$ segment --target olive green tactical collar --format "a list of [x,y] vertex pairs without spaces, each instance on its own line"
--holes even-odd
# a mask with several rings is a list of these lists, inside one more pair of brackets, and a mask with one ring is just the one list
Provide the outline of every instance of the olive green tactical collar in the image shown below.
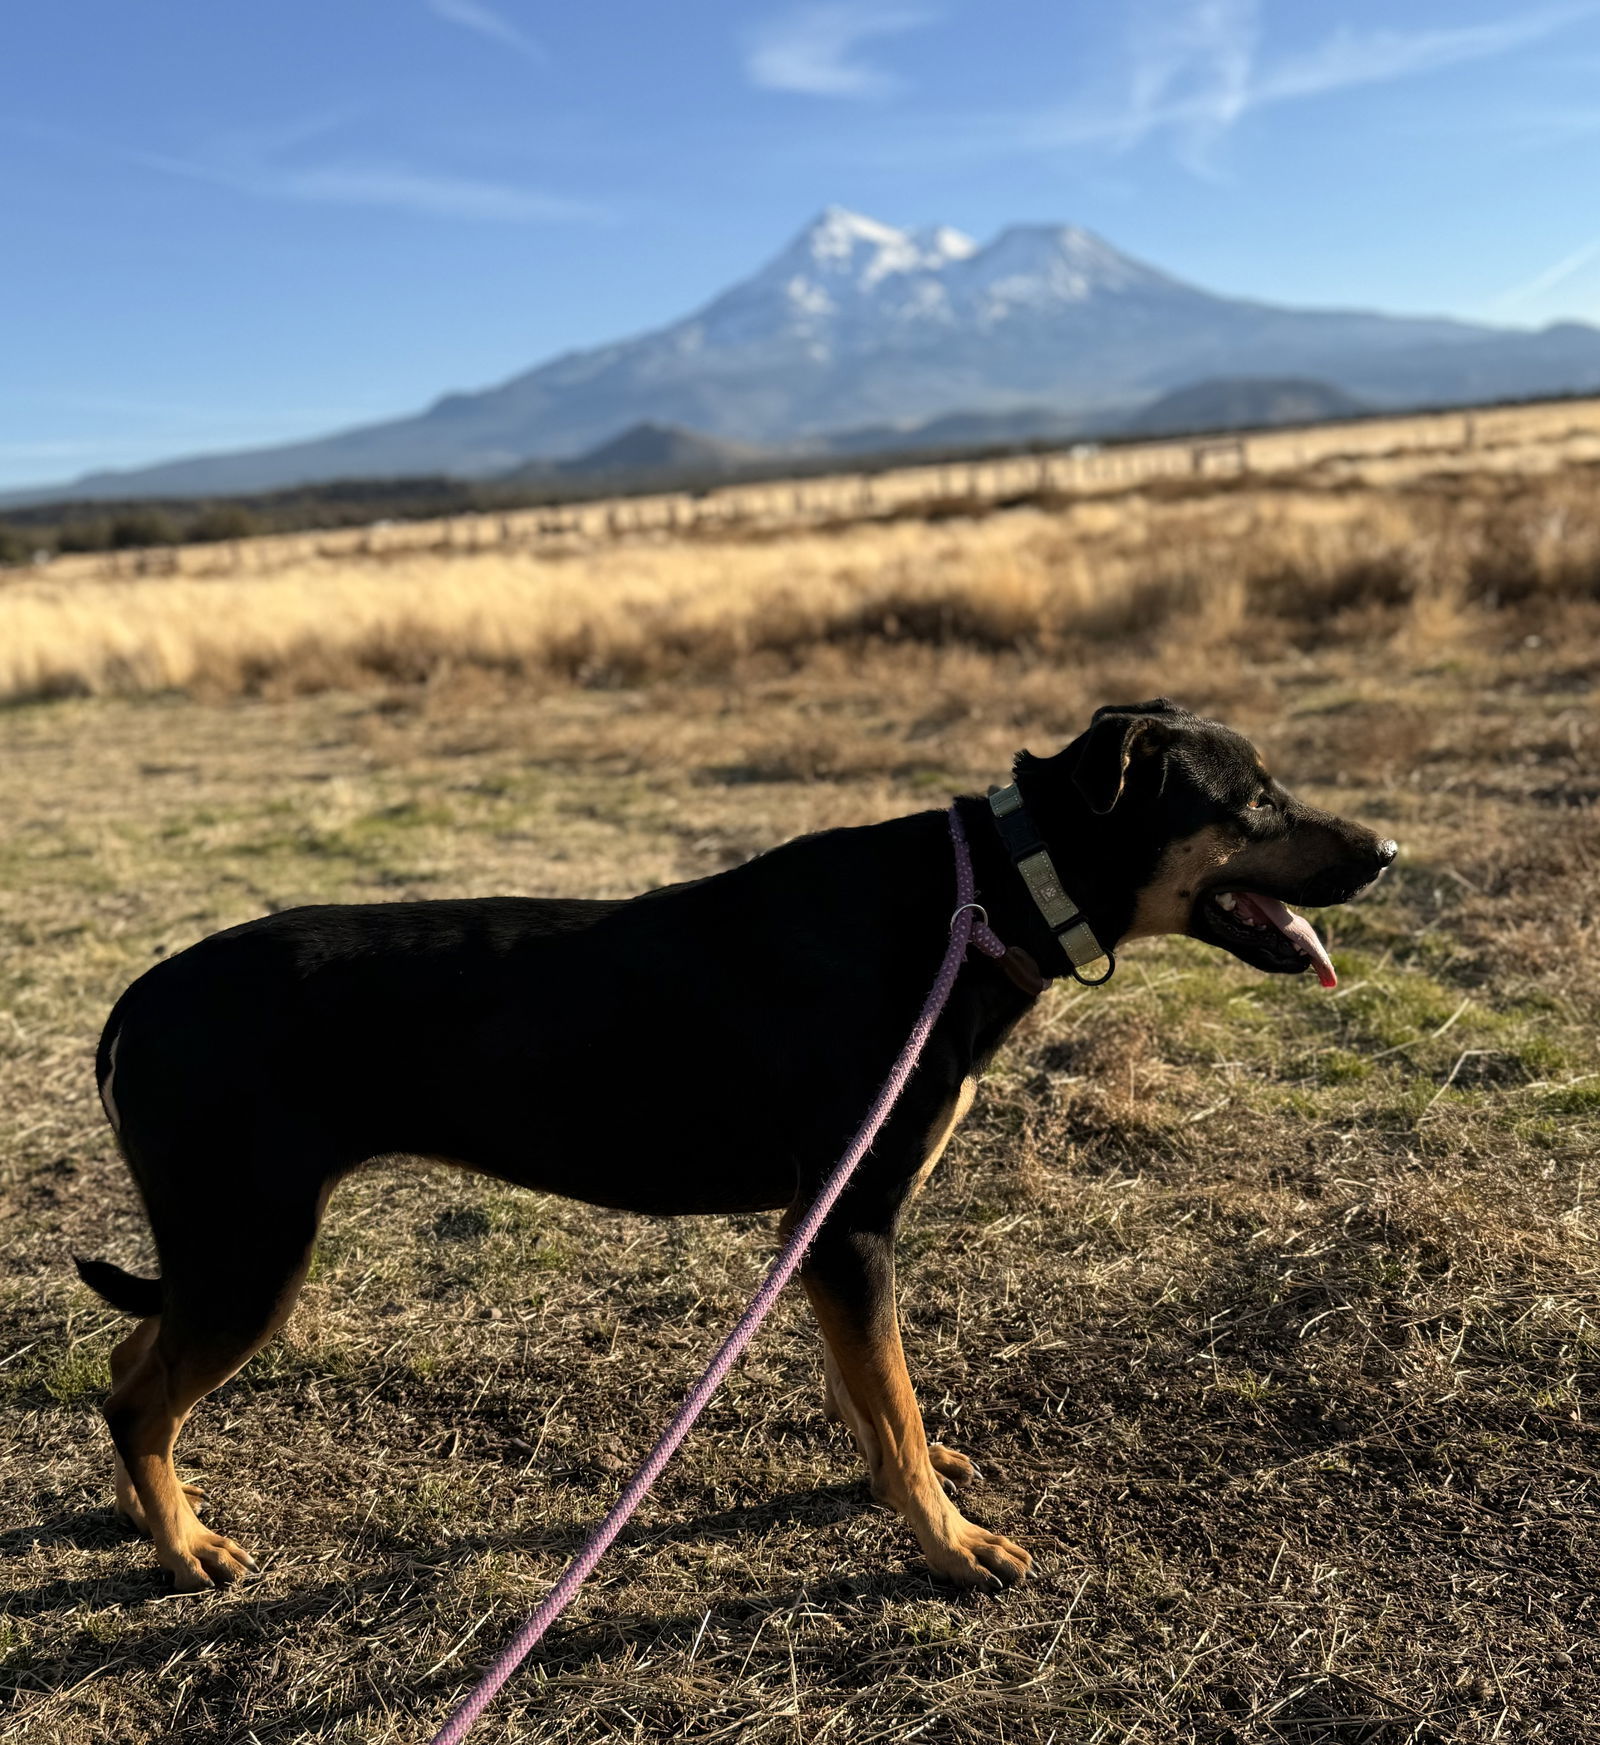
[[[989,795],[989,805],[1002,840],[1041,915],[1065,957],[1074,978],[1091,986],[1109,979],[1115,968],[1115,956],[1099,943],[1087,919],[1070,898],[1044,844],[1026,810],[1018,788],[1014,783]],[[1084,966],[1103,958],[1109,963],[1104,976],[1086,979],[1081,973]]]

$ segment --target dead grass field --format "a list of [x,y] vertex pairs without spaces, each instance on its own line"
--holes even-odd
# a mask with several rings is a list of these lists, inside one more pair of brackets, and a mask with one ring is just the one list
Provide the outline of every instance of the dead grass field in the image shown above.
[[[1400,838],[1404,859],[1374,900],[1324,917],[1343,985],[1330,997],[1180,941],[1132,953],[1106,991],[1052,990],[1003,1057],[917,1210],[903,1246],[908,1350],[931,1425],[985,1468],[970,1511],[1035,1551],[1038,1579],[998,1600],[961,1598],[926,1576],[907,1533],[868,1501],[852,1451],[821,1419],[818,1352],[799,1303],[784,1304],[604,1569],[483,1724],[485,1740],[875,1741],[1380,1745],[1589,1740],[1600,1705],[1596,1186],[1600,1152],[1599,480],[1584,466],[1553,474],[1138,497],[770,541],[618,546],[501,573],[497,557],[296,571],[280,641],[267,644],[261,579],[158,578],[51,600],[44,576],[0,588],[0,913],[0,1214],[5,1220],[0,1738],[40,1745],[173,1741],[395,1745],[423,1739],[560,1568],[755,1283],[774,1239],[770,1220],[648,1222],[422,1170],[375,1171],[336,1196],[314,1276],[288,1334],[199,1412],[180,1450],[218,1525],[265,1556],[261,1581],[219,1598],[170,1599],[145,1547],[113,1524],[99,1398],[118,1321],[71,1279],[72,1250],[148,1265],[142,1221],[92,1094],[91,1046],[109,1002],[155,956],[250,915],[300,902],[504,891],[617,894],[723,867],[797,831],[893,815],[1002,778],[1015,747],[1055,748],[1098,703],[1166,692],[1253,732],[1295,786]],[[104,653],[133,623],[164,656]],[[537,636],[485,630],[497,599]]]
[[1458,640],[1476,618],[1531,602],[1540,612],[1600,599],[1600,461],[1549,474],[1432,472],[1380,490],[1335,476],[1176,482],[1096,497],[1046,497],[1006,510],[935,499],[916,513],[808,530],[746,530],[721,537],[572,539],[563,548],[364,552],[343,546],[240,565],[209,547],[182,573],[107,577],[26,571],[0,586],[0,701],[180,690],[205,699],[444,679],[466,667],[534,682],[599,686],[734,675],[754,658],[804,664],[823,646],[852,649],[870,641],[953,646],[1076,664],[1136,637],[1264,657],[1320,635],[1337,619],[1343,639],[1365,635],[1361,612],[1388,614],[1381,629],[1414,657]]

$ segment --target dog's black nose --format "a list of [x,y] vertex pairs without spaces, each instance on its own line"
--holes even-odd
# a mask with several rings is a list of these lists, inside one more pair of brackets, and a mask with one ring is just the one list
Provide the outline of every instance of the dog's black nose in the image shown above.
[[1376,849],[1376,856],[1385,868],[1397,857],[1399,850],[1399,844],[1393,839],[1385,839],[1378,843]]

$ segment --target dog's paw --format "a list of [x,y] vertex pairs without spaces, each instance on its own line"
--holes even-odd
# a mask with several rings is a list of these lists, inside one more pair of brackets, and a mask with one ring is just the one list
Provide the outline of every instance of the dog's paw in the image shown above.
[[214,1587],[228,1586],[257,1571],[256,1561],[245,1549],[232,1540],[196,1525],[183,1549],[161,1555],[160,1561],[173,1574],[175,1591],[181,1593],[202,1592]]
[[971,1459],[958,1451],[937,1443],[930,1443],[928,1450],[930,1462],[936,1472],[945,1483],[947,1489],[963,1487],[981,1479],[982,1472]]
[[1025,1578],[1033,1564],[1030,1554],[1012,1540],[957,1517],[949,1540],[928,1548],[928,1560],[938,1575],[963,1587],[991,1589],[1015,1585]]

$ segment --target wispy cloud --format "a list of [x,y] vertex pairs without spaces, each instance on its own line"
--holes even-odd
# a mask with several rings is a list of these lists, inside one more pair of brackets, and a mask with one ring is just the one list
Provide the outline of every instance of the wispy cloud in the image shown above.
[[87,440],[65,440],[11,441],[0,442],[0,461],[29,465],[58,463],[65,464],[96,456],[104,452],[104,443]]
[[145,153],[132,153],[133,160],[162,173],[223,187],[256,197],[301,203],[387,209],[426,217],[508,223],[600,222],[608,215],[598,206],[499,181],[418,170],[399,164],[348,160],[296,167],[261,165],[247,167]]
[[541,45],[504,14],[479,0],[426,0],[427,9],[443,21],[472,32],[536,64],[545,63],[549,57]]
[[1514,286],[1489,301],[1488,309],[1508,314],[1536,300],[1566,281],[1600,258],[1600,237],[1596,237],[1562,258],[1532,278]]
[[1011,120],[1012,144],[1025,149],[1102,144],[1125,150],[1157,135],[1171,137],[1179,161],[1198,174],[1215,174],[1215,152],[1226,135],[1252,111],[1345,91],[1416,78],[1468,63],[1491,60],[1544,40],[1600,11],[1600,0],[1530,8],[1497,21],[1428,29],[1336,30],[1305,50],[1269,59],[1262,49],[1259,0],[1150,0],[1135,11],[1126,94],[1119,105],[1078,104]]
[[745,70],[751,82],[761,88],[821,96],[853,98],[882,98],[902,89],[905,81],[863,60],[857,52],[861,45],[874,39],[902,34],[932,21],[930,12],[908,7],[866,3],[810,4],[772,19],[751,31],[746,38]]
[[1531,8],[1498,21],[1426,30],[1337,31],[1304,55],[1285,58],[1267,72],[1255,96],[1258,102],[1278,102],[1356,86],[1387,82],[1429,73],[1462,63],[1491,59],[1536,42],[1599,11],[1600,5],[1585,3]]
[[1127,143],[1133,143],[1160,127],[1171,127],[1177,136],[1179,157],[1197,174],[1214,174],[1213,148],[1249,107],[1259,34],[1258,0],[1192,0],[1177,8],[1148,0],[1134,9],[1133,60],[1128,106],[1120,122]]
[[417,171],[394,167],[331,164],[256,178],[251,192],[301,202],[396,209],[433,217],[516,223],[592,221],[601,215],[596,207],[501,182]]
[[335,111],[292,117],[278,124],[234,130],[200,143],[187,156],[142,150],[63,130],[19,126],[0,116],[0,133],[15,133],[107,157],[165,175],[271,200],[392,210],[432,218],[505,223],[604,223],[613,216],[603,206],[506,181],[423,169],[380,156],[328,155],[309,163],[303,148],[348,126],[354,112]]
[[[234,422],[235,409],[160,398],[93,392],[21,390],[7,396],[11,404],[26,407],[30,416],[91,413],[103,421],[130,418],[165,421],[196,428],[220,421]],[[362,416],[379,416],[379,409],[321,405],[300,405],[259,409],[251,415],[257,424],[281,423],[295,427],[318,424],[329,424]]]

